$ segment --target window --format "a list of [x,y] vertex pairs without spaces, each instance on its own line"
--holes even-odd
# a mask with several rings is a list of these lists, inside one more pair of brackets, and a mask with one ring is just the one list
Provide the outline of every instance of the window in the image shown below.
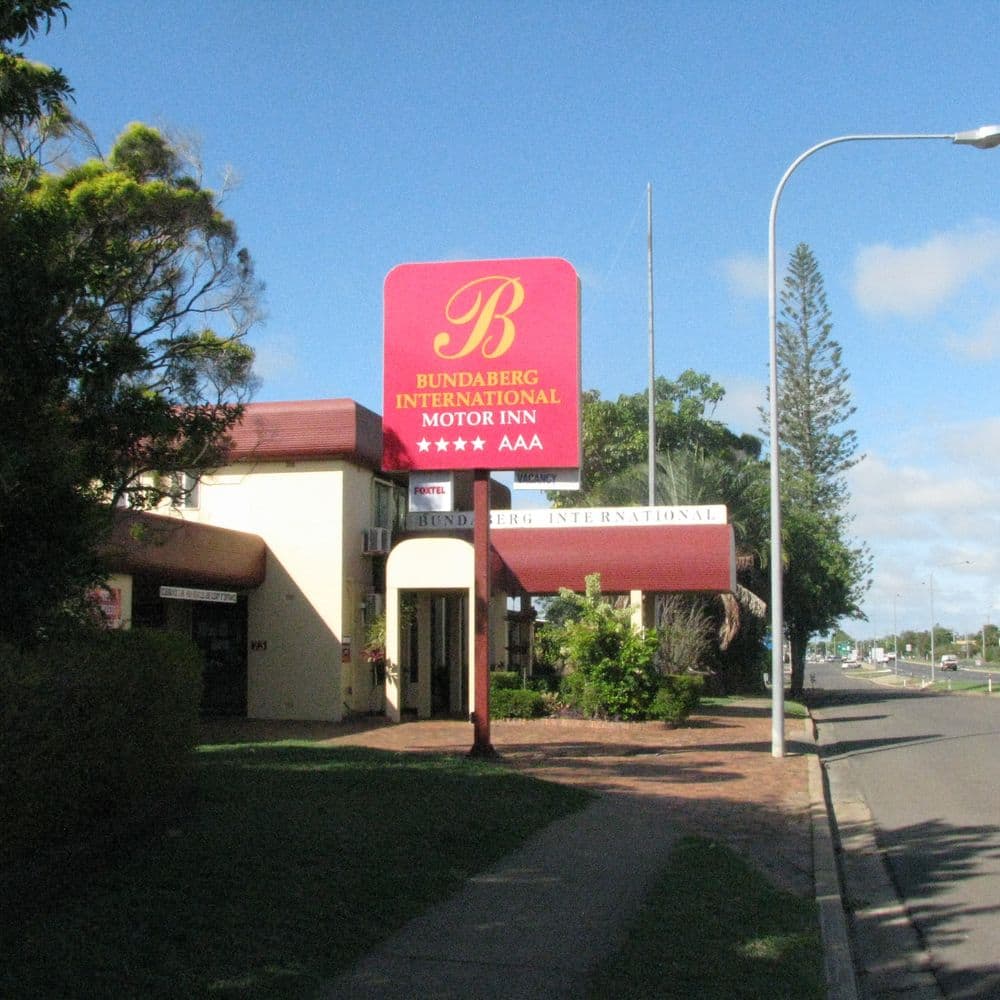
[[186,471],[171,473],[169,479],[169,491],[171,495],[171,506],[175,509],[186,509],[193,510],[199,507],[200,480],[195,474]]
[[398,528],[405,519],[405,507],[406,501],[405,494],[391,482],[375,479],[373,486],[373,496],[372,527],[392,529]]
[[200,481],[196,476],[188,472],[184,472],[182,480],[184,492],[183,495],[183,506],[187,509],[197,509],[199,505]]

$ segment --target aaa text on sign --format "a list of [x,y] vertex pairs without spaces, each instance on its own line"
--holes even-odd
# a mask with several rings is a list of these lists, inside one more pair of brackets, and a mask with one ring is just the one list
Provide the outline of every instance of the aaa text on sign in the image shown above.
[[399,470],[504,469],[578,467],[580,458],[580,330],[579,280],[567,261],[556,258],[530,259],[409,264],[397,266],[386,278],[384,304],[383,468]]

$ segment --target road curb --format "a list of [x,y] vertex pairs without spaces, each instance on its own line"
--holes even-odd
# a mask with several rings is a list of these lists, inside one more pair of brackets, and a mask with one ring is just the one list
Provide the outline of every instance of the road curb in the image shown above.
[[824,961],[828,1000],[858,1000],[859,993],[851,949],[841,883],[834,845],[834,837],[813,720],[810,716],[805,723],[807,737],[813,743],[813,752],[808,755],[808,778],[812,840],[815,895],[823,945]]
[[861,799],[838,800],[834,809],[841,851],[844,899],[850,910],[856,974],[864,985],[864,996],[873,1000],[905,997],[909,1000],[942,1000],[942,993],[935,977],[933,960],[922,943],[908,911],[900,899],[886,859],[877,842],[873,820],[867,804]]

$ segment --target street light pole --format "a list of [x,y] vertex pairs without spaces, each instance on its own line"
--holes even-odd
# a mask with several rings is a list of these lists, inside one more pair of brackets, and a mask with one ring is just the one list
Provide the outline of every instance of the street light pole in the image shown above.
[[932,570],[930,574],[930,599],[931,621],[930,644],[931,676],[931,680],[932,686],[935,682],[935,647],[934,628],[935,624],[934,605],[934,574]]
[[776,314],[777,308],[776,247],[776,220],[779,201],[786,183],[801,163],[820,150],[839,143],[858,141],[949,140],[955,144],[987,149],[1000,145],[1000,125],[991,125],[963,132],[942,134],[864,134],[840,136],[823,141],[811,147],[794,160],[784,173],[775,191],[770,208],[768,270],[770,372],[769,389],[770,398],[769,429],[770,442],[771,596],[772,672],[772,757],[785,756],[784,721],[784,623],[781,548],[780,463]]
[[[929,575],[930,604],[931,618],[930,648],[931,668],[931,683],[935,684],[935,647],[934,628],[935,624],[934,605],[934,571],[932,570]],[[943,565],[949,567],[963,565],[972,565],[971,560],[961,560]]]
[[897,600],[900,594],[894,594],[893,601],[893,624],[894,646],[894,674],[898,674],[899,659],[898,654],[898,642],[897,619]]

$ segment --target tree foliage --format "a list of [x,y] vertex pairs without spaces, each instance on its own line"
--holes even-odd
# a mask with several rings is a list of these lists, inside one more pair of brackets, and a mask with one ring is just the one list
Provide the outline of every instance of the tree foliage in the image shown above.
[[832,324],[821,273],[808,245],[800,244],[793,252],[781,295],[781,316],[778,326],[778,404],[781,469],[784,618],[792,663],[792,694],[801,694],[808,641],[813,635],[830,630],[841,617],[863,618],[860,603],[867,586],[871,559],[865,547],[851,542],[848,536],[850,520],[845,511],[848,495],[845,473],[858,461],[856,433],[843,425],[854,412],[840,346],[832,337]]
[[804,506],[790,505],[783,515],[783,534],[787,569],[784,579],[785,623],[793,658],[792,688],[795,693],[801,692],[801,678],[796,686],[796,663],[800,664],[804,672],[804,659],[809,640],[813,635],[829,632],[842,617],[861,618],[860,602],[867,585],[868,557],[862,547],[853,547],[845,540],[838,520]]
[[841,345],[832,338],[832,325],[823,279],[814,255],[806,244],[799,244],[791,256],[781,295],[781,311],[777,326],[779,379],[778,404],[784,494],[792,496],[815,509],[841,508],[846,499],[845,473],[858,462],[856,431],[844,425],[857,410],[850,399],[849,375],[843,365]]
[[0,552],[4,633],[22,639],[35,633],[41,621],[100,574],[101,512],[126,496],[134,506],[148,506],[177,491],[178,477],[150,477],[151,472],[195,471],[216,465],[224,455],[227,431],[240,417],[242,403],[254,387],[253,353],[243,340],[256,319],[259,289],[248,252],[239,245],[235,224],[222,213],[219,194],[203,186],[197,169],[161,132],[136,122],[128,126],[107,154],[73,162],[74,137],[85,134],[65,108],[70,86],[61,73],[28,61],[16,47],[65,11],[67,4],[49,0],[26,1],[9,8],[0,23],[0,122],[4,153],[0,166],[0,465]]
[[[576,675],[577,706],[588,715],[629,720],[647,718],[660,683],[656,661],[660,638],[655,629],[642,633],[633,630],[629,611],[614,608],[601,598],[599,573],[587,577],[586,595],[578,600],[578,617],[563,624],[561,636],[568,662]],[[561,595],[567,602],[574,598],[565,590]]]
[[[599,391],[591,388],[582,394],[582,465],[583,495],[554,491],[547,496],[555,506],[585,505],[593,503],[607,481],[648,462],[648,392],[621,395],[614,401],[601,399]],[[681,449],[698,449],[708,454],[735,453],[758,456],[761,442],[752,435],[739,436],[710,416],[724,395],[724,388],[705,374],[686,369],[675,382],[659,376],[654,382],[655,453],[659,455]]]
[[[767,559],[768,523],[768,490],[766,469],[759,460],[760,440],[750,435],[739,436],[708,415],[723,396],[723,388],[707,376],[687,371],[675,382],[657,380],[657,448],[654,504],[665,505],[725,504],[735,539],[738,556],[738,582],[735,594],[711,599],[698,595],[657,596],[655,622],[662,635],[674,637],[664,653],[684,669],[712,669],[718,686],[726,690],[746,688],[760,682],[759,657],[762,651],[765,582],[761,571]],[[549,494],[565,503],[620,506],[645,505],[648,501],[648,418],[645,393],[620,396],[617,402],[603,401],[592,391],[584,401],[584,494]]]
[[[759,562],[766,556],[768,492],[766,469],[758,459],[747,457],[743,451],[720,451],[711,455],[699,447],[674,449],[657,455],[654,504],[673,506],[722,504],[726,506],[728,519],[733,528],[737,549]],[[648,475],[646,462],[631,467],[586,491],[588,500],[597,505],[644,505],[648,497]]]

